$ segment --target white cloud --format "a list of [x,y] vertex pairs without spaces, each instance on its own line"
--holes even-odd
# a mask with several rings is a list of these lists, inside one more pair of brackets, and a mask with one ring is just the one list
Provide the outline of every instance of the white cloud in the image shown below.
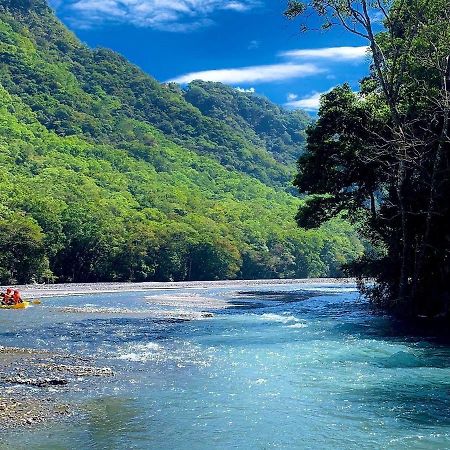
[[230,3],[224,4],[223,9],[227,10],[231,10],[240,12],[249,10],[251,7],[250,5],[244,2],[237,2],[231,1]]
[[248,47],[247,47],[249,50],[258,49],[260,45],[260,41],[256,40],[252,40],[248,45]]
[[71,0],[63,2],[59,0],[52,0],[56,8],[60,10],[73,24],[86,28],[100,25],[104,23],[129,23],[136,26],[153,28],[168,31],[186,31],[212,24],[211,16],[218,11],[229,11],[240,13],[247,11],[259,6],[259,0],[121,0]]
[[289,93],[287,95],[287,100],[290,101],[296,100],[298,97],[298,95],[297,94]]
[[356,60],[362,60],[367,56],[368,46],[357,46],[355,47],[345,46],[343,47],[333,47],[310,49],[299,49],[282,52],[281,51],[280,56],[297,59],[297,58],[322,59],[334,60],[336,62]]
[[218,69],[188,73],[174,78],[168,81],[183,84],[189,83],[194,80],[221,82],[233,85],[240,83],[261,83],[277,81],[300,78],[315,75],[325,71],[313,64],[295,64],[288,63],[281,64],[254,66],[228,69]]
[[[323,92],[314,92],[310,95],[297,100],[297,99],[289,99],[289,95],[288,98],[289,101],[285,103],[285,106],[291,109],[300,109],[298,108],[304,109],[308,111],[317,111],[320,106],[320,99],[322,95],[328,93],[329,91]],[[294,96],[296,98],[299,96]],[[291,95],[293,94],[288,94]]]
[[[329,90],[322,92],[313,92],[308,96],[303,97],[300,99],[296,99],[294,98],[290,99],[290,96],[299,97],[292,94],[288,94],[288,101],[283,105],[291,109],[299,109],[299,108],[314,112],[318,110],[320,106],[320,102],[321,96],[327,94],[335,88],[330,88]],[[353,91],[355,94],[361,98],[359,92]]]
[[239,87],[236,87],[236,90],[243,93],[255,93],[255,88],[253,87],[247,89]]

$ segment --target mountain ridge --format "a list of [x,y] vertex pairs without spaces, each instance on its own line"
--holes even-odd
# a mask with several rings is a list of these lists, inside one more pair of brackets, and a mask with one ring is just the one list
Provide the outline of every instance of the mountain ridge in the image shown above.
[[[37,43],[36,57],[38,61],[29,60],[26,64],[35,66],[35,72],[42,72],[39,91],[51,90],[49,86],[63,82],[57,74],[45,70],[44,64],[64,66],[71,79],[73,92],[66,91],[64,96],[53,95],[54,113],[47,106],[38,117],[41,123],[63,135],[74,134],[75,130],[64,122],[64,116],[84,115],[84,125],[80,131],[90,137],[101,140],[105,133],[109,137],[113,130],[104,130],[99,123],[104,117],[117,115],[117,110],[131,118],[147,122],[155,126],[177,143],[201,154],[212,156],[224,165],[255,177],[268,184],[290,188],[294,170],[292,153],[301,153],[304,138],[290,145],[289,152],[284,159],[282,149],[276,154],[266,147],[264,139],[258,139],[254,142],[234,130],[233,126],[212,115],[204,115],[193,102],[188,102],[189,96],[158,82],[135,65],[131,64],[122,56],[112,50],[101,48],[91,50],[85,46],[54,17],[49,8],[45,9],[42,2],[38,1],[28,13],[22,12],[27,9],[20,8],[21,13],[16,16],[16,22],[30,30]],[[31,91],[36,88],[27,77],[25,67],[20,67],[20,83],[14,80],[16,74],[12,73],[12,88],[20,95],[32,96]],[[85,108],[79,111],[80,99],[83,105],[98,104],[97,108]],[[24,4],[22,0],[10,0],[2,3]],[[39,112],[41,104],[37,100],[32,107]],[[224,98],[230,88],[223,85]],[[306,117],[301,128],[307,127]],[[45,26],[44,21],[49,21],[52,26]],[[99,105],[102,109],[103,117],[98,110]],[[253,102],[261,101],[255,96]]]
[[306,128],[312,121],[308,115],[303,110],[287,110],[264,97],[253,92],[247,92],[215,82],[207,82],[198,80],[190,83],[183,92],[184,98],[199,109],[205,115],[227,122],[234,130],[238,130],[249,139],[257,145],[265,147],[270,154],[280,163],[294,166],[301,153],[306,140]]

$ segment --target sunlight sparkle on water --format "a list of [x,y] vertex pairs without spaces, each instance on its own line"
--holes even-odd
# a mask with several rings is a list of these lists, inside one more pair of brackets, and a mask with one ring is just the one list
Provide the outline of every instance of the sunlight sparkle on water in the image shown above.
[[[426,338],[412,339],[392,332],[388,319],[371,314],[367,304],[359,298],[353,287],[323,286],[283,286],[284,293],[280,300],[259,295],[251,296],[248,306],[217,310],[213,318],[201,320],[174,320],[152,319],[142,294],[113,294],[48,300],[43,309],[33,308],[28,318],[6,323],[3,317],[0,345],[11,345],[18,336],[24,346],[39,347],[51,343],[56,348],[93,356],[100,364],[112,366],[117,375],[109,381],[97,380],[87,389],[83,389],[83,381],[65,394],[68,400],[80,406],[82,413],[70,421],[52,424],[46,428],[18,432],[2,438],[5,448],[73,449],[102,448],[165,449],[304,449],[350,449],[409,448],[440,449],[450,447],[450,352],[448,347]],[[230,289],[211,289],[204,296],[243,303],[245,297]],[[91,308],[116,308],[126,304],[127,310],[146,311],[140,315],[96,314]],[[58,312],[61,306],[87,308],[85,313]],[[301,289],[313,292],[309,300],[295,301]],[[271,286],[269,290],[280,292],[280,286]]]

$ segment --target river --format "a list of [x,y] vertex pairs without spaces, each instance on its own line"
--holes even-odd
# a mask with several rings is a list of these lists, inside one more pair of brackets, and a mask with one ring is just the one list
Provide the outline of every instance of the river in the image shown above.
[[[52,350],[77,355],[99,366],[112,368],[115,376],[104,378],[75,377],[67,386],[44,388],[16,387],[39,391],[36,395],[55,396],[77,407],[72,417],[2,434],[0,444],[1,449],[169,449],[203,450],[218,449],[439,449],[450,448],[450,346],[429,336],[411,338],[397,329],[389,318],[373,313],[367,303],[359,297],[354,284],[312,283],[253,286],[250,281],[247,286],[208,287],[200,289],[181,289],[84,295],[45,299],[42,304],[23,311],[0,311],[0,345]],[[205,317],[204,310],[213,311],[213,317]],[[1,389],[17,389],[2,383]]]

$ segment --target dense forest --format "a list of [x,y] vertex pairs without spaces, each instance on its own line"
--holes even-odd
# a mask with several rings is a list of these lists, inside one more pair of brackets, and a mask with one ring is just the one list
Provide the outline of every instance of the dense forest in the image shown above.
[[193,81],[183,93],[185,99],[200,110],[204,115],[220,120],[228,124],[245,139],[249,140],[256,146],[266,148],[275,159],[286,167],[290,166],[297,161],[299,154],[299,149],[303,148],[305,140],[305,126],[312,121],[303,110],[296,110],[288,112],[284,109],[261,96],[247,95],[233,88],[220,83]]
[[288,112],[260,97],[215,83],[194,82],[185,89],[173,84],[161,84],[110,50],[88,48],[62,25],[42,0],[0,0],[0,283],[37,281],[168,280],[326,276],[342,276],[341,266],[362,255],[364,248],[353,227],[338,216],[315,231],[297,228],[293,216],[303,200],[292,195],[292,181],[295,170],[294,161],[303,150],[309,120],[303,112]]
[[[346,85],[337,87],[323,98],[317,124],[308,131],[307,149],[300,159],[296,184],[301,192],[315,192],[301,207],[297,217],[300,226],[313,229],[331,218],[343,213],[352,221],[359,224],[360,229],[372,244],[371,250],[353,266],[361,278],[361,287],[376,305],[408,317],[450,317],[450,138],[449,134],[450,92],[450,4],[448,0],[370,1],[341,2],[332,0],[309,2],[291,1],[285,15],[291,18],[308,17],[313,10],[322,18],[324,29],[337,25],[366,40],[372,59],[370,74],[361,82],[359,93],[355,93]],[[305,31],[308,26],[304,21],[302,27]]]

